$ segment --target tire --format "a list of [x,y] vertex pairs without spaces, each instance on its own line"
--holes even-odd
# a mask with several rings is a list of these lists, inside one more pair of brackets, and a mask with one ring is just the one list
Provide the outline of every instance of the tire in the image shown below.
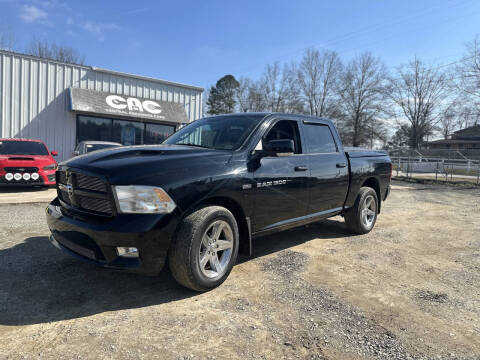
[[[372,230],[376,222],[378,211],[378,198],[375,190],[369,187],[361,187],[357,197],[354,206],[345,213],[345,222],[349,230],[357,234],[366,234]],[[370,206],[367,206],[367,202],[369,202]]]
[[206,206],[187,216],[180,225],[169,248],[169,265],[172,275],[179,284],[196,291],[207,291],[216,287],[223,283],[230,273],[237,258],[239,243],[239,234],[237,222],[231,212],[225,208],[218,206]]

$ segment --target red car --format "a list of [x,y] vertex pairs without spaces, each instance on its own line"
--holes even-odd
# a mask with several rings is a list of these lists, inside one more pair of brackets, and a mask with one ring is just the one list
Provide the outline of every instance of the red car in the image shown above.
[[55,184],[55,174],[57,163],[53,157],[59,154],[55,151],[50,152],[45,144],[41,140],[23,139],[0,139],[0,185],[6,186],[19,185],[42,185],[46,186]]

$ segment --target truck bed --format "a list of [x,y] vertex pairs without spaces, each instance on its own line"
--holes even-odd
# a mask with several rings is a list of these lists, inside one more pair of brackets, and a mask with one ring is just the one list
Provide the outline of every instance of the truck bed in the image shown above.
[[350,158],[370,157],[385,156],[389,154],[386,151],[382,150],[374,150],[356,147],[345,147],[344,150],[347,153]]

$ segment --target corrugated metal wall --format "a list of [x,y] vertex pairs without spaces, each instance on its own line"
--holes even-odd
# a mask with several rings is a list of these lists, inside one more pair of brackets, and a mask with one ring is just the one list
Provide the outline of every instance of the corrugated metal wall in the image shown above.
[[199,89],[174,85],[167,82],[156,81],[97,69],[89,67],[66,64],[4,51],[0,51],[0,138],[25,138],[40,139],[44,141],[50,149],[59,151],[59,160],[68,159],[75,146],[75,114],[68,111],[68,97],[67,88],[74,87],[114,93],[121,95],[134,96],[184,104],[189,121],[200,119],[202,112],[202,93]]

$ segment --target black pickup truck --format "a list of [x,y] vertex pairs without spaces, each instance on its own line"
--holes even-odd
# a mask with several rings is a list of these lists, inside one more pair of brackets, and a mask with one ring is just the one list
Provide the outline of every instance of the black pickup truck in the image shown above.
[[389,194],[392,165],[387,153],[359,149],[345,150],[334,125],[329,120],[305,116],[273,113],[246,113],[205,118],[185,126],[160,145],[121,147],[79,156],[59,165],[56,174],[58,195],[46,209],[48,225],[51,231],[51,240],[54,245],[76,256],[104,267],[128,270],[150,275],[159,273],[167,261],[174,277],[181,284],[194,290],[203,291],[216,287],[226,279],[236,261],[238,252],[252,254],[252,238],[306,224],[337,215],[343,215],[347,226],[353,233],[364,234],[372,230],[383,202]]

